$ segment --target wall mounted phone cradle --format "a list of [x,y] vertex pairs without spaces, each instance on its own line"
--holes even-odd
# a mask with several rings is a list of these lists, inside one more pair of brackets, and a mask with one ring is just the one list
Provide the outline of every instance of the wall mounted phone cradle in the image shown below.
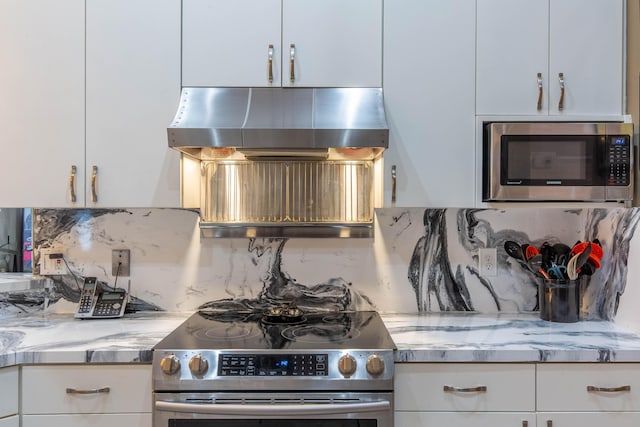
[[117,318],[122,317],[125,311],[127,300],[127,292],[123,290],[110,290],[104,289],[97,281],[96,277],[86,277],[81,291],[80,300],[74,317],[82,319],[96,319]]

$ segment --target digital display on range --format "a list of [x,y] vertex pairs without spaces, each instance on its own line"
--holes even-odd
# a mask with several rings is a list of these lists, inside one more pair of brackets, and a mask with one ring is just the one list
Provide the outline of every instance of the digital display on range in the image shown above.
[[223,376],[328,376],[328,370],[327,363],[328,359],[328,354],[289,354],[285,355],[277,354],[273,355],[237,354],[221,354],[219,357],[219,364],[218,375]]

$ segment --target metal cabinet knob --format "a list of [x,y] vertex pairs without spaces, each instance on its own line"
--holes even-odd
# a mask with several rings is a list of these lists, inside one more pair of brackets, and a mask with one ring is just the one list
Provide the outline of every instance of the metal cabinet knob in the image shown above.
[[340,373],[346,378],[348,378],[354,374],[356,370],[357,365],[357,361],[352,355],[346,354],[339,359],[338,364],[338,368]]
[[173,375],[177,373],[180,369],[180,362],[178,358],[174,355],[169,355],[162,358],[160,363],[160,367],[163,373],[167,375]]

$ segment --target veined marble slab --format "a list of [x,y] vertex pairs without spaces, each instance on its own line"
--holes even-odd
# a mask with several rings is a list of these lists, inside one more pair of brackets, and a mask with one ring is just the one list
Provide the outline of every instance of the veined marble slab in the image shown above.
[[500,315],[455,313],[457,314],[435,314],[381,315],[397,347],[395,361],[402,362],[640,362],[640,334],[608,321],[584,321],[573,323],[558,323],[541,320],[537,313]]
[[120,319],[80,320],[75,318],[70,314],[31,314],[3,318],[0,324],[0,367],[18,364],[43,363],[151,363],[151,348],[192,314],[190,313],[164,313],[145,313],[128,315]]
[[[396,362],[640,362],[640,334],[607,321],[589,321],[565,324],[547,322],[539,319],[536,314],[514,314],[502,315],[457,313],[453,314],[382,314],[383,319],[397,347]],[[45,363],[151,363],[152,347],[190,316],[192,312],[176,313],[160,312],[131,314],[120,319],[78,320],[69,314],[29,314],[3,318],[0,324],[0,367],[22,364]]]

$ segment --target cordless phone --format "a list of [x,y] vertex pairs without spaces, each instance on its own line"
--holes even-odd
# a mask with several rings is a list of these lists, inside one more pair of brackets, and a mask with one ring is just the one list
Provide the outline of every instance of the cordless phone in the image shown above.
[[74,317],[83,319],[112,318],[122,317],[126,308],[127,292],[120,290],[104,290],[99,286],[95,277],[86,277],[81,291],[80,301]]

